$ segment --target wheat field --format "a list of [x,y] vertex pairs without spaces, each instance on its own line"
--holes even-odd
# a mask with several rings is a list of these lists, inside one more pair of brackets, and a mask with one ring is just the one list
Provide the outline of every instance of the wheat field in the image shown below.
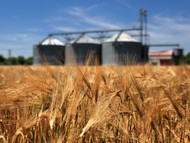
[[153,142],[157,143],[184,142],[190,142],[190,99],[189,95],[190,91],[190,67],[185,65],[177,66],[161,66],[153,67],[148,65],[128,66],[87,66],[51,66],[48,65],[44,66],[0,66],[0,142],[5,143],[58,143],[67,142],[71,143],[86,142],[103,142],[101,143],[112,142],[147,143]]

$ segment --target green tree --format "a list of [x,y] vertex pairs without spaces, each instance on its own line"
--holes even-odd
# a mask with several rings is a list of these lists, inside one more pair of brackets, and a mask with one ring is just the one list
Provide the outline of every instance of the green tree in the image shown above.
[[13,57],[11,57],[7,59],[8,64],[11,65],[17,65],[17,58]]
[[0,65],[4,64],[4,63],[6,59],[6,58],[3,57],[3,55],[0,55]]
[[6,58],[4,62],[3,61],[3,65],[9,65],[9,63],[10,63],[8,59]]
[[33,63],[33,57],[29,57],[25,60],[25,64],[28,65],[32,65]]
[[190,64],[190,52],[188,53],[183,57],[183,61],[187,64]]
[[20,65],[24,65],[25,63],[25,58],[22,56],[18,56],[17,59],[17,63]]

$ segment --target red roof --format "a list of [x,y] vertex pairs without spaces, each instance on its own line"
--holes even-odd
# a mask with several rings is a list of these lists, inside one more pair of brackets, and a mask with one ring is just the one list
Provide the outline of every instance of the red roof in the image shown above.
[[149,55],[172,55],[173,53],[173,51],[162,51],[158,52],[150,52]]

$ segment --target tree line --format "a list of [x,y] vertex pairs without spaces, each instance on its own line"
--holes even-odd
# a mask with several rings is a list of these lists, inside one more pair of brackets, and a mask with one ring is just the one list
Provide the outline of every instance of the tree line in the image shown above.
[[183,62],[187,64],[190,64],[190,52],[186,54],[182,59]]
[[190,52],[185,55],[181,57],[179,57],[173,56],[172,59],[174,65],[186,64],[190,64]]
[[[33,63],[33,57],[24,58],[24,56],[13,57],[7,58],[6,58],[1,55],[0,56],[0,65],[32,65]],[[176,64],[174,65],[179,65],[181,63],[190,64],[190,52],[188,53],[184,56],[180,58],[177,58],[173,57],[173,62]]]
[[26,58],[23,56],[14,57],[6,58],[2,55],[0,55],[0,65],[32,65],[33,63],[33,57],[30,57]]

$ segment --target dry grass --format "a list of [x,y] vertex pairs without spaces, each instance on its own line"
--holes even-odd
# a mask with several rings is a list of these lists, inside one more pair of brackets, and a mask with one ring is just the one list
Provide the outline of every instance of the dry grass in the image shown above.
[[1,66],[0,71],[0,142],[11,143],[18,142],[37,143],[42,142],[47,143],[76,142],[145,142],[190,142],[190,115],[189,111],[190,107],[189,101],[190,85],[190,67],[185,65],[177,67],[152,67],[147,65],[143,66],[127,66],[101,67],[97,66],[92,67],[88,66],[81,67],[75,66],[68,66],[56,67],[48,66],[25,67],[13,66]]

